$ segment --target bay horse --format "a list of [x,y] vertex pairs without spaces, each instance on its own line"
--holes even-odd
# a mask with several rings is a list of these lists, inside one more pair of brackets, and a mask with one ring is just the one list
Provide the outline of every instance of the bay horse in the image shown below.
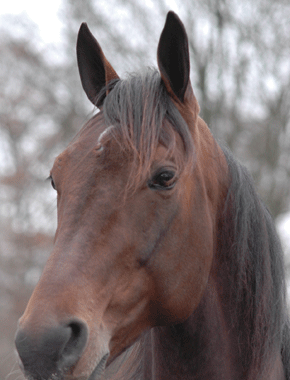
[[145,73],[131,75],[122,81],[106,58],[100,46],[84,23],[80,27],[77,45],[77,58],[82,85],[90,101],[99,108],[99,112],[87,122],[71,143],[56,159],[50,174],[52,186],[57,192],[58,225],[52,254],[20,320],[16,340],[22,370],[28,380],[94,380],[98,379],[155,380],[197,379],[208,380],[290,380],[290,338],[285,295],[285,280],[281,247],[270,214],[255,192],[252,181],[244,167],[236,161],[228,150],[219,146],[205,123],[199,116],[199,107],[191,85],[188,40],[184,26],[176,14],[169,11],[159,42],[157,53],[159,70],[148,69]]

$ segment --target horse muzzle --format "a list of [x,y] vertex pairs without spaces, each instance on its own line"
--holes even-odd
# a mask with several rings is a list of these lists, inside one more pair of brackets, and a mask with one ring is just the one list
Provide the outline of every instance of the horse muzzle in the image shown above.
[[[71,379],[92,380],[97,380],[105,368],[108,356],[109,357],[108,342],[99,342],[100,349],[97,358],[90,358],[90,364],[86,366],[82,365],[85,369],[80,371],[78,364],[88,345],[89,339],[89,329],[86,323],[79,319],[74,318],[60,325],[47,327],[39,333],[37,328],[33,330],[20,326],[16,334],[15,343],[19,355],[21,368],[27,378],[35,380],[60,380],[66,378],[67,376]],[[96,363],[91,369],[92,362]]]

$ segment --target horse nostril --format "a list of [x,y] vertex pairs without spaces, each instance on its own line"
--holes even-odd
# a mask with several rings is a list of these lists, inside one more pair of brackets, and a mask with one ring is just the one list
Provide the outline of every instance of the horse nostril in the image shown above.
[[21,329],[17,332],[15,342],[22,364],[22,368],[27,375],[37,379],[51,378],[52,374],[61,374],[75,364],[82,354],[86,346],[88,339],[88,327],[84,322],[77,319],[73,319],[59,326],[47,329],[41,333],[29,332]]
[[59,366],[61,369],[68,368],[75,364],[80,357],[86,345],[88,338],[88,328],[86,324],[81,321],[77,320],[73,320],[66,325],[70,330],[70,337],[67,342],[63,348],[59,362]]

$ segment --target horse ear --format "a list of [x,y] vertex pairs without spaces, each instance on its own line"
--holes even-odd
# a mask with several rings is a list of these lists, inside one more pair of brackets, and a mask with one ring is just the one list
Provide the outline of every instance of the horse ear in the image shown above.
[[77,59],[80,76],[83,88],[90,101],[95,105],[100,91],[113,80],[117,80],[119,78],[115,71],[107,60],[99,44],[90,31],[86,23],[82,23],[78,34],[77,45]]
[[170,11],[167,15],[166,22],[160,37],[157,54],[158,65],[162,79],[168,92],[173,98],[177,98],[179,101],[184,102],[186,90],[190,86],[190,67],[188,43],[187,35],[183,24],[179,18],[174,12]]

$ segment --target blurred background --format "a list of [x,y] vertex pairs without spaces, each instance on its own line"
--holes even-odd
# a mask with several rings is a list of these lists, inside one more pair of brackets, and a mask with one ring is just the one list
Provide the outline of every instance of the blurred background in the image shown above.
[[168,10],[176,11],[185,24],[189,37],[191,60],[191,77],[193,86],[201,107],[201,114],[218,140],[227,144],[239,160],[245,164],[252,174],[258,190],[274,217],[285,248],[287,269],[290,246],[290,7],[289,0],[157,0],[52,0],[46,2],[23,0],[11,0],[0,4],[0,380],[23,380],[16,361],[13,342],[17,321],[22,313],[41,272],[53,244],[53,236],[56,225],[56,198],[47,178],[53,161],[94,111],[83,92],[78,75],[75,52],[76,37],[81,22],[86,21],[100,43],[107,57],[121,77],[146,66],[156,66],[156,52],[158,41]]

